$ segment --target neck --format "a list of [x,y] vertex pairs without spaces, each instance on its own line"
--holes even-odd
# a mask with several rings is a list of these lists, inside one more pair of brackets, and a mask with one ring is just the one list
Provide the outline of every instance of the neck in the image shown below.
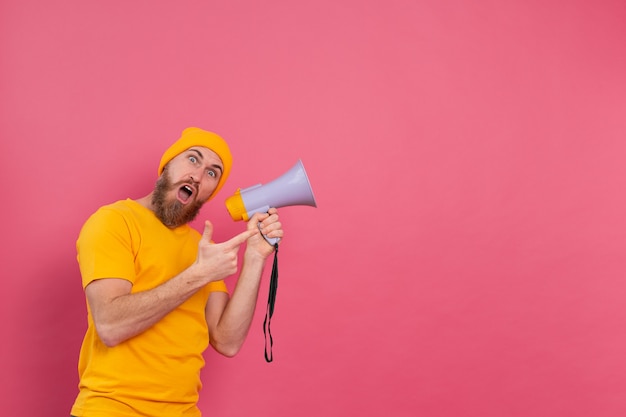
[[152,211],[155,211],[154,206],[152,203],[152,193],[149,194],[141,198],[135,200],[135,201],[148,209]]

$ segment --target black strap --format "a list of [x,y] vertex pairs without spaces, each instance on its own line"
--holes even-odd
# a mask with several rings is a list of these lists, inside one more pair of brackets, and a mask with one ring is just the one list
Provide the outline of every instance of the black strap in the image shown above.
[[[263,323],[263,327],[265,339],[265,358],[268,363],[273,361],[272,346],[273,348],[273,340],[270,328],[271,321],[274,311],[278,282],[278,245],[277,243],[273,245],[275,249],[273,265],[271,275],[269,291],[265,319]],[[268,354],[268,335],[269,337],[269,357]]]

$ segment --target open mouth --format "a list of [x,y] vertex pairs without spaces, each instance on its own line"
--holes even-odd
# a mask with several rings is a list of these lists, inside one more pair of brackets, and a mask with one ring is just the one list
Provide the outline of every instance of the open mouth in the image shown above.
[[191,198],[194,194],[194,189],[189,185],[183,185],[183,186],[179,188],[177,196],[179,201],[185,204],[189,202]]

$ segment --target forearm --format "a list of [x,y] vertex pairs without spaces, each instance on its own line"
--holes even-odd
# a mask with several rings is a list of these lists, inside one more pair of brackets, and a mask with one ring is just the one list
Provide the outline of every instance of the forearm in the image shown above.
[[217,323],[211,332],[211,345],[219,352],[227,356],[234,356],[241,348],[247,336],[254,314],[259,291],[261,278],[266,261],[261,257],[251,256],[245,258],[236,286]]
[[115,278],[101,279],[91,282],[85,290],[98,335],[107,346],[114,346],[145,331],[192,296],[196,291],[210,282],[220,280],[237,272],[237,255],[240,245],[254,235],[260,234],[257,229],[251,228],[227,241],[216,245],[211,241],[212,225],[207,220],[203,234],[198,244],[198,251],[195,262],[181,273],[153,289],[141,292],[131,293],[132,285],[129,281]]
[[107,346],[114,346],[143,332],[152,326],[194,294],[200,288],[205,284],[205,280],[200,280],[191,267],[185,271],[153,289],[135,293],[130,293],[130,282],[127,291],[123,293],[110,285],[106,288],[102,286],[98,287],[98,280],[87,287],[87,293],[98,335]]

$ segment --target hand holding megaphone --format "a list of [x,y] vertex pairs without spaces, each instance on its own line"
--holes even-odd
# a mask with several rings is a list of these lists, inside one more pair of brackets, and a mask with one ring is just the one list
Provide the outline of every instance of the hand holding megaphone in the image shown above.
[[[259,184],[243,189],[238,189],[235,194],[227,199],[225,203],[230,215],[235,221],[248,220],[256,213],[266,213],[270,207],[278,208],[287,206],[302,205],[317,207],[310,183],[302,162],[298,160],[296,164],[287,172],[267,184]],[[277,243],[278,238],[263,237],[273,246]]]

